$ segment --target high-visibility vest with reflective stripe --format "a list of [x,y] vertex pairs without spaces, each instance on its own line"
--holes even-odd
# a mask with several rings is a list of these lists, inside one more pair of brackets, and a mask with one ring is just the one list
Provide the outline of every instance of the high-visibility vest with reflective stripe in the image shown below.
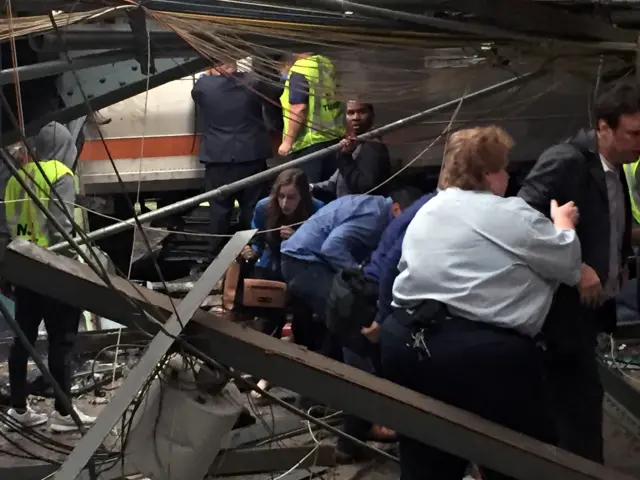
[[[5,208],[7,223],[13,237],[26,239],[42,247],[49,247],[48,220],[33,201],[28,197],[26,192],[13,176],[7,183],[5,190]],[[31,186],[45,206],[50,207],[51,189],[45,178],[34,162],[24,164],[23,170],[19,173],[26,182]],[[43,172],[52,185],[65,175],[70,175],[75,178],[73,172],[61,162],[56,160],[48,160],[39,162]]]
[[[314,55],[310,57],[299,59],[294,63],[289,72],[289,78],[292,73],[298,73],[305,76],[309,85],[307,117],[306,123],[300,131],[292,146],[294,152],[315,144],[324,142],[343,137],[345,132],[344,121],[344,114],[341,103],[337,98],[337,92],[335,68],[328,58],[318,55]],[[289,85],[290,80],[287,78],[282,96],[280,97],[284,118],[284,136],[288,131],[291,106],[289,99],[290,92]]]
[[640,223],[640,191],[639,193],[640,186],[636,179],[636,173],[638,166],[640,163],[640,159],[633,163],[624,165],[624,171],[629,190],[632,212],[633,217],[636,223]]

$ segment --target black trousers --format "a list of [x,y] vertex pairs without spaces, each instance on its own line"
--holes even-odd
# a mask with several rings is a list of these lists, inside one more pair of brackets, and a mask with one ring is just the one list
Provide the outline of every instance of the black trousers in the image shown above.
[[[297,259],[283,255],[281,266],[283,275],[291,295],[294,307],[300,314],[300,320],[292,325],[293,333],[297,343],[305,346],[311,350],[338,361],[342,361],[342,346],[340,340],[334,335],[329,332],[325,324],[326,302],[331,288],[335,273],[328,265],[320,262],[311,262]],[[303,315],[306,309],[307,315]]]
[[598,463],[604,464],[602,431],[603,423],[603,405],[604,391],[600,381],[596,357],[592,349],[588,349],[582,352],[575,352],[565,355],[550,351],[546,352],[544,360],[547,380],[549,385],[553,417],[558,435],[558,446],[566,450]]
[[[459,318],[447,319],[437,331],[427,336],[426,343],[430,356],[419,354],[419,350],[412,347],[411,331],[391,316],[382,324],[381,343],[382,366],[385,377],[394,382],[522,433],[546,442],[554,442],[553,426],[548,413],[541,353],[533,341],[510,330]],[[469,461],[406,437],[399,435],[399,447],[401,466],[401,480],[459,480],[464,477]],[[484,471],[484,480],[505,479],[510,478],[496,472]]]
[[[48,338],[48,366],[53,377],[59,384],[65,393],[70,396],[70,381],[69,358],[77,336],[81,312],[77,309],[61,303],[49,297],[44,296],[27,289],[15,287],[15,297],[16,321],[25,334],[32,346],[37,340],[39,324],[44,320]],[[26,349],[19,340],[15,337],[9,359],[9,370],[11,393],[11,405],[17,409],[26,409],[27,393],[26,389],[27,379],[27,366],[29,355]],[[58,397],[55,399],[55,409],[64,416],[69,414]]]
[[[343,354],[344,362],[348,365],[359,369],[376,376],[380,375],[382,369],[380,363],[380,353],[379,346],[373,344],[362,334],[359,342],[351,342],[350,347],[343,347]],[[367,440],[372,427],[371,422],[352,415],[346,415],[344,421],[344,431],[353,437],[363,441]],[[361,447],[342,437],[339,437],[337,443],[337,449],[341,452],[351,455],[355,455],[359,453]]]
[[[210,200],[210,225],[209,234],[228,234],[230,225],[234,201],[237,200],[240,206],[240,229],[248,229],[257,203],[265,194],[265,185],[262,184],[245,189],[225,197]],[[233,163],[215,163],[207,164],[205,170],[205,185],[208,192],[222,186],[261,172],[266,169],[266,161],[261,159],[256,161]],[[211,253],[213,259],[220,251],[228,239],[222,237],[211,237]]]

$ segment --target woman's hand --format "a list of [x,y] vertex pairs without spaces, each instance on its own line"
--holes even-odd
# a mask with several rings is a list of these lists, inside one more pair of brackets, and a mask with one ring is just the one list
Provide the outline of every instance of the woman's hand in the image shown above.
[[571,229],[575,229],[575,226],[579,218],[579,212],[577,207],[573,201],[568,202],[560,207],[556,200],[551,200],[550,214],[555,226],[559,228]]
[[253,260],[257,258],[257,254],[256,253],[251,246],[247,245],[242,250],[240,256],[246,261],[248,261]]
[[291,227],[282,227],[280,230],[280,235],[283,240],[287,240],[288,239],[293,235],[294,231]]

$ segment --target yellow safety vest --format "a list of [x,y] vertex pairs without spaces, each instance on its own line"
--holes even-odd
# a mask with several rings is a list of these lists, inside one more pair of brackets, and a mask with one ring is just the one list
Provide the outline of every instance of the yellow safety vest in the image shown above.
[[[336,74],[334,66],[328,58],[318,55],[297,60],[289,71],[289,76],[293,73],[298,73],[305,76],[309,85],[309,91],[307,117],[307,121],[296,138],[292,146],[292,151],[295,152],[312,145],[343,137],[345,132],[344,121],[344,114],[341,103],[337,98]],[[284,117],[284,136],[288,131],[288,120],[290,116],[291,105],[289,101],[289,78],[287,78],[283,93],[280,98]]]
[[624,165],[624,171],[629,190],[632,212],[633,217],[636,223],[640,223],[640,193],[638,190],[640,187],[636,180],[636,171],[640,163],[640,159],[633,163]]
[[[26,239],[44,248],[49,247],[48,220],[28,196],[14,176],[8,180],[5,190],[5,208],[7,223],[13,237]],[[28,177],[23,170],[20,174],[31,186],[43,203],[48,206],[51,200],[51,188],[34,162],[25,164],[23,168],[29,175]],[[48,160],[39,162],[48,181],[53,184],[65,175],[70,175],[75,178],[73,172],[61,162],[56,160]]]

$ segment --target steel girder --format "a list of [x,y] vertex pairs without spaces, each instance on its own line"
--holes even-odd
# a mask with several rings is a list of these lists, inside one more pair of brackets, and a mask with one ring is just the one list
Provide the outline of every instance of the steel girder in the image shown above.
[[253,229],[236,233],[224,247],[218,256],[208,267],[202,276],[183,300],[172,311],[172,315],[164,325],[164,331],[156,334],[142,357],[126,378],[117,393],[98,417],[96,422],[74,449],[54,476],[54,480],[64,480],[75,479],[85,467],[106,437],[142,388],[144,384],[174,342],[173,338],[180,335],[200,306],[213,289],[215,285],[224,275],[229,266],[258,230]]
[[[331,467],[336,465],[335,447],[328,445],[320,445],[316,447],[310,446],[304,446],[277,448],[266,447],[221,451],[209,470],[208,475],[212,477],[285,471],[296,465],[296,469],[306,469],[314,467]],[[0,467],[0,477],[15,480],[40,480],[51,477],[57,470],[56,466],[40,463],[31,465],[24,465],[13,467]],[[112,467],[101,471],[99,479],[104,480],[124,479],[122,465],[118,462]],[[125,464],[124,471],[127,476],[134,476],[137,472]],[[77,478],[81,480],[88,480],[88,474],[84,471]],[[102,467],[99,463],[97,467]]]
[[[38,119],[31,122],[25,126],[25,132],[27,136],[35,135],[43,126],[52,121],[56,121],[65,124],[76,118],[87,115],[92,111],[96,111],[146,91],[147,85],[152,88],[203,70],[211,63],[208,59],[199,57],[176,65],[175,60],[163,65],[165,70],[150,76],[148,82],[145,76],[138,80],[120,87],[100,93],[90,98],[88,102],[91,108],[90,110],[84,102],[80,101],[57,111],[51,112]],[[2,145],[10,145],[19,140],[19,132],[13,130],[2,136]],[[72,95],[78,96],[78,92],[71,91]],[[157,60],[159,65],[163,64],[163,60]]]
[[[80,70],[110,65],[112,69],[114,64],[126,61],[135,57],[136,53],[135,49],[123,49],[121,50],[114,50],[81,56],[72,58],[72,64],[65,60],[59,60],[47,61],[29,65],[20,66],[15,69],[9,68],[0,71],[0,86],[2,86],[13,83],[16,70],[20,80],[22,82],[66,73],[73,69]],[[160,51],[155,57],[168,58],[177,58],[194,57],[198,54],[189,48],[184,47],[180,50],[173,49]]]
[[[228,314],[220,316],[199,310],[194,316],[184,338],[192,345],[220,362],[287,388],[373,422],[383,424],[405,435],[522,480],[596,480],[632,480],[628,476],[519,434],[463,411],[309,351],[299,346],[284,342],[234,323]],[[109,288],[86,266],[23,241],[14,241],[5,250],[0,263],[0,276],[14,283],[109,318],[116,318],[125,325],[137,325],[156,333],[158,325],[145,321],[125,298],[127,296],[143,307],[162,311],[167,317],[172,313],[170,298],[153,291],[133,288],[124,278],[111,277],[115,290]]]

